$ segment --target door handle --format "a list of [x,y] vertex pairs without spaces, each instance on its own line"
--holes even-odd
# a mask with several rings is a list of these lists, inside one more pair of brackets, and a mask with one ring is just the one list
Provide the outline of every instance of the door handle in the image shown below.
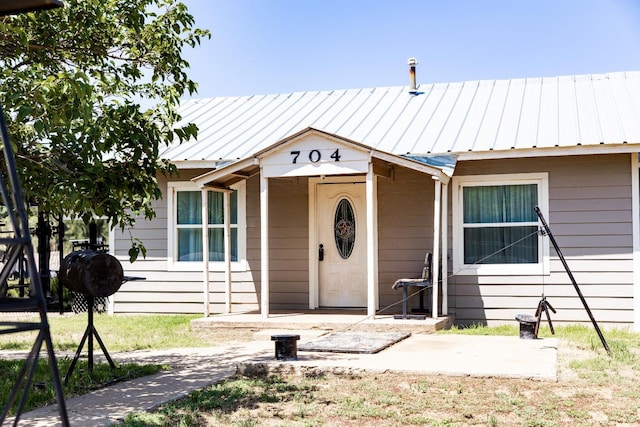
[[321,244],[319,245],[318,254],[318,259],[319,261],[323,261],[324,257],[324,248],[323,244]]

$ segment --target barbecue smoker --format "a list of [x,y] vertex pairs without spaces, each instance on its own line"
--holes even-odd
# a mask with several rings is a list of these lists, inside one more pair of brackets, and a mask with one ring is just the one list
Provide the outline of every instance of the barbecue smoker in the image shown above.
[[111,368],[115,369],[116,367],[108,352],[93,323],[95,299],[108,297],[116,293],[124,281],[131,278],[125,278],[121,264],[115,257],[103,251],[96,250],[94,245],[92,249],[85,249],[73,252],[66,256],[61,263],[58,277],[60,284],[85,296],[87,301],[88,324],[77,351],[64,379],[66,385],[74,369],[86,341],[88,340],[88,368],[91,373],[93,369],[93,338],[96,338]]
[[64,258],[61,264],[59,272],[59,280],[62,285],[73,291],[79,292],[87,297],[107,297],[112,295],[118,291],[124,279],[123,269],[119,261],[113,256],[107,253],[90,249],[86,249],[70,253]]

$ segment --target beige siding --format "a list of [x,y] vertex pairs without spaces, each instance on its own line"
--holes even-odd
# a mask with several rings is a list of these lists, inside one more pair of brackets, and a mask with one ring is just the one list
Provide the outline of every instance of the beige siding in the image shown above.
[[[380,309],[385,313],[400,313],[401,309],[402,290],[392,290],[391,286],[398,278],[413,278],[421,275],[426,253],[433,250],[433,204],[435,189],[434,180],[428,175],[402,168],[396,167],[391,179],[378,178],[378,186],[379,292]],[[418,305],[418,299],[414,296],[411,300],[411,305]]]
[[[308,224],[309,220],[308,205],[308,180],[303,177],[298,178],[282,178],[269,180],[269,241],[270,257],[269,261],[270,269],[270,309],[303,309],[309,307],[309,284],[308,237],[309,233]],[[256,252],[259,256],[259,239]]]
[[[204,313],[203,276],[202,271],[169,271],[167,264],[167,196],[163,193],[163,198],[156,203],[156,216],[151,222],[141,218],[137,220],[135,228],[124,232],[115,231],[114,253],[121,259],[126,275],[144,277],[145,280],[126,282],[113,297],[115,312],[126,313]],[[232,272],[234,296],[233,297],[234,311],[258,309],[257,291],[253,276],[250,271]],[[210,311],[216,313],[224,312],[225,307],[224,276],[221,271],[210,272]],[[138,260],[131,265],[128,261],[127,252],[131,244],[131,238],[141,239],[147,249],[147,258]],[[204,172],[203,170],[194,170],[183,174],[178,178],[185,181]],[[254,228],[247,228],[247,237],[255,237]],[[160,186],[165,192],[167,184],[166,180],[161,180]],[[252,179],[246,188],[257,188]],[[248,207],[255,211],[255,205],[248,202]]]
[[[633,320],[633,283],[630,160],[628,155],[602,155],[458,162],[455,175],[472,175],[547,172],[549,176],[549,225],[596,319],[603,324],[630,324]],[[390,178],[378,177],[379,294],[380,308],[385,313],[398,313],[401,309],[401,292],[390,287],[397,278],[420,276],[425,253],[432,250],[434,182],[430,176],[396,166]],[[537,276],[468,276],[458,275],[449,269],[449,310],[460,324],[483,323],[490,324],[513,323],[518,313],[533,314],[543,292],[557,311],[553,318],[554,322],[586,322],[588,317],[559,259],[551,248],[550,273]],[[203,313],[202,272],[167,272],[167,208],[165,197],[157,205],[157,217],[152,221],[139,220],[133,233],[117,233],[115,244],[116,254],[125,260],[131,237],[141,238],[149,250],[148,259],[125,265],[126,275],[145,276],[146,280],[126,283],[114,297],[116,312],[158,312]],[[306,178],[269,179],[269,189],[271,309],[298,310],[308,307],[309,270],[308,182]],[[233,272],[233,311],[260,309],[260,213],[259,178],[255,176],[246,181],[247,270]],[[222,272],[210,272],[210,312],[224,312],[224,277]],[[452,237],[451,200],[449,196],[449,225],[448,236]],[[414,295],[410,304],[417,307],[418,299]],[[447,260],[451,266],[451,240]]]
[[[549,172],[549,216],[546,220],[596,320],[603,324],[631,324],[633,320],[633,298],[631,164],[629,155],[600,155],[537,159],[522,159],[464,162],[457,164],[456,176],[484,174],[538,172]],[[547,275],[533,276],[518,276],[516,272],[511,276],[478,277],[453,275],[450,279],[450,309],[455,313],[456,321],[463,324],[480,323],[495,324],[515,322],[515,315],[522,313],[533,314],[543,292],[558,313],[552,315],[553,322],[589,322],[588,316],[558,256],[551,246],[551,272]],[[545,241],[550,245],[548,237]]]

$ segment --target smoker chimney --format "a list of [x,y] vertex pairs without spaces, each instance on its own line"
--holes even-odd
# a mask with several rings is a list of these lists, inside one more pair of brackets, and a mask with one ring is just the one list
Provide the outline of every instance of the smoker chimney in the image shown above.
[[407,62],[407,63],[410,67],[410,80],[409,93],[414,95],[418,93],[416,82],[416,66],[418,63],[416,58],[409,58]]

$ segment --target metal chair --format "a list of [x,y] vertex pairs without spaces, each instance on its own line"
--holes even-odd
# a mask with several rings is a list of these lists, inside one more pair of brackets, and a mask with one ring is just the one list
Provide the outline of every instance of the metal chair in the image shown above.
[[[426,318],[424,302],[424,293],[425,291],[433,288],[432,275],[432,253],[426,253],[425,260],[421,278],[404,278],[396,280],[391,289],[397,289],[402,288],[403,292],[403,311],[402,315],[395,315],[394,319],[417,319],[422,320]],[[416,287],[420,288],[420,306],[419,311],[423,314],[411,315],[408,314],[408,287]]]

